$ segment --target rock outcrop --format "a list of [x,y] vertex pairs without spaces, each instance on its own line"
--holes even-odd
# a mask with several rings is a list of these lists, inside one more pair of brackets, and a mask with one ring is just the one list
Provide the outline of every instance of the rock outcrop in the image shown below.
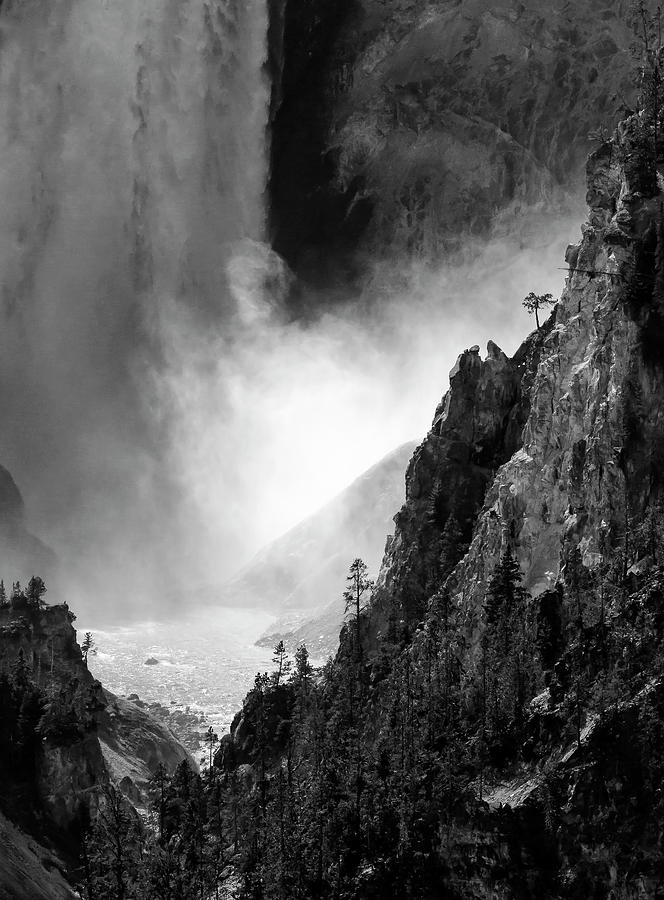
[[[80,830],[97,809],[100,795],[108,784],[114,784],[132,805],[139,808],[146,802],[145,787],[161,763],[171,773],[183,759],[195,767],[195,763],[170,730],[138,705],[112,696],[94,679],[83,660],[73,624],[75,618],[66,604],[37,608],[13,597],[8,606],[0,608],[0,662],[4,676],[24,671],[29,682],[25,694],[38,712],[34,723],[40,739],[34,748],[34,760],[26,770],[25,787],[30,802],[19,803],[15,798],[0,802],[0,810],[15,822],[0,821],[7,834],[7,864],[0,864],[0,896],[19,898],[71,896],[58,872],[58,866],[65,873],[74,860],[80,840]],[[41,893],[32,888],[35,878],[42,884]],[[40,873],[40,865],[56,871]],[[25,848],[38,847],[31,856]],[[57,853],[67,862],[58,862]]]
[[[624,538],[626,515],[638,519],[660,493],[662,472],[659,460],[664,449],[664,421],[660,399],[664,391],[664,373],[661,348],[654,355],[651,346],[657,303],[634,303],[634,291],[644,291],[638,275],[645,249],[654,238],[660,199],[632,192],[620,163],[633,153],[629,122],[619,130],[616,143],[606,143],[590,157],[587,170],[590,213],[580,244],[568,247],[569,279],[550,321],[530,336],[511,361],[499,358],[492,346],[484,363],[476,351],[463,353],[452,375],[450,389],[436,414],[433,429],[414,456],[407,475],[407,503],[397,517],[396,531],[380,580],[393,598],[394,585],[404,585],[401,571],[411,556],[419,568],[414,580],[423,583],[432,559],[416,550],[422,544],[437,551],[427,507],[430,492],[440,493],[439,530],[458,492],[474,495],[475,513],[471,546],[453,574],[449,585],[470,610],[476,606],[506,541],[515,545],[527,588],[535,595],[557,583],[563,548],[579,546],[584,563],[592,568]],[[463,489],[452,474],[455,468],[462,473]],[[472,502],[466,509],[469,523],[473,512]]]
[[[427,602],[441,576],[441,565],[447,565],[448,575],[470,540],[488,488],[498,468],[509,460],[521,445],[523,428],[530,411],[530,388],[546,338],[552,327],[551,320],[529,338],[511,360],[491,341],[484,361],[476,345],[460,355],[450,375],[450,387],[436,411],[431,431],[410,462],[406,477],[406,503],[395,518],[395,536],[388,544],[375,599],[376,607],[394,608],[396,602],[407,621],[416,622],[425,614]],[[446,548],[454,557],[440,560],[446,544],[445,525],[452,516],[458,528],[454,547]]]
[[[218,764],[243,776],[252,802],[260,778],[264,798],[273,790],[273,828],[283,816],[282,787],[294,759],[298,769],[298,816],[307,808],[320,834],[314,850],[297,843],[299,871],[314,897],[328,890],[355,897],[449,897],[501,900],[530,897],[573,900],[607,896],[619,900],[660,896],[664,863],[661,743],[664,735],[664,405],[664,195],[661,151],[644,115],[631,116],[590,157],[587,168],[589,214],[579,242],[566,250],[569,273],[565,289],[549,320],[529,336],[511,360],[492,343],[484,360],[475,346],[461,354],[428,434],[407,469],[405,505],[398,514],[372,601],[342,632],[338,654],[316,677],[304,666],[287,682],[293,705],[267,726],[266,710],[284,686],[274,679],[258,679],[219,754]],[[271,873],[279,856],[266,847],[259,863]]]
[[[474,348],[461,355],[427,438],[416,452],[407,474],[407,502],[396,518],[396,530],[383,564],[370,627],[379,648],[389,615],[404,622],[415,632],[412,654],[424,653],[431,620],[436,622],[441,595],[449,598],[458,626],[453,636],[461,672],[480,672],[486,650],[487,600],[491,579],[507,547],[515,552],[535,617],[555,607],[562,618],[582,614],[561,611],[561,585],[575,553],[584,578],[595,580],[602,605],[591,624],[577,624],[588,683],[617,685],[624,674],[599,675],[610,633],[620,655],[642,652],[619,642],[635,628],[636,609],[651,611],[661,602],[661,570],[643,579],[655,564],[654,551],[636,549],[638,536],[664,496],[664,355],[660,341],[664,295],[660,263],[664,249],[664,205],[655,177],[644,177],[643,124],[636,116],[620,125],[615,138],[592,153],[587,166],[589,216],[579,244],[568,247],[569,278],[550,320],[529,338],[510,362],[491,346],[484,362]],[[570,659],[547,676],[551,687],[532,701],[530,725],[537,750],[531,762],[479,789],[478,818],[467,819],[450,842],[450,887],[472,897],[511,896],[517,889],[543,896],[578,896],[604,885],[612,897],[656,896],[662,850],[649,837],[651,825],[640,798],[640,786],[654,776],[643,747],[662,708],[662,685],[658,667],[661,627],[651,618],[641,641],[651,649],[639,656],[641,671],[633,689],[624,684],[610,716],[600,705],[580,723],[577,742],[565,741],[563,712],[554,697],[559,678],[569,678]],[[444,523],[459,496],[472,500],[466,508],[472,535],[449,575],[437,570]],[[628,576],[618,597],[604,608],[610,566],[622,565]],[[553,807],[560,818],[555,840],[546,821]],[[636,859],[626,850],[629,842],[638,843]]]
[[320,283],[356,274],[358,249],[380,256],[448,257],[472,236],[497,228],[518,231],[524,210],[542,203],[551,212],[566,190],[581,186],[590,132],[616,122],[620,107],[633,97],[631,45],[635,38],[626,23],[628,4],[601,0],[593,3],[539,2],[524,4],[514,0],[478,0],[432,4],[423,0],[365,0],[300,4],[288,0],[275,0],[273,7],[272,51],[276,82],[273,98],[271,199],[274,246],[301,275]]
[[65,865],[53,852],[48,850],[32,837],[27,835],[15,826],[0,813],[0,845],[3,849],[0,853],[0,896],[5,900],[73,900],[77,897],[64,875]]

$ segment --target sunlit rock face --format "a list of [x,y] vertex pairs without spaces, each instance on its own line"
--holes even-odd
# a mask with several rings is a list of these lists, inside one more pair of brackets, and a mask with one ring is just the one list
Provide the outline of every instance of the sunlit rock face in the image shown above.
[[[461,355],[428,437],[415,454],[407,475],[407,502],[398,515],[396,533],[384,560],[377,602],[396,603],[410,621],[424,614],[431,591],[447,508],[436,518],[431,516],[431,496],[441,495],[448,507],[481,471],[486,493],[475,497],[477,517],[468,532],[469,548],[447,581],[447,587],[465,612],[470,635],[475,632],[482,611],[487,583],[506,544],[515,548],[528,590],[536,595],[556,584],[565,552],[578,546],[585,565],[592,568],[623,545],[627,520],[639,521],[646,504],[656,501],[663,489],[664,417],[661,406],[664,378],[661,350],[662,301],[654,272],[655,232],[662,197],[653,178],[648,192],[636,191],[628,173],[635,152],[633,119],[619,128],[616,141],[602,145],[589,159],[587,170],[589,214],[580,243],[567,248],[570,275],[561,298],[548,322],[526,340],[511,362],[490,347],[485,362],[474,349]],[[453,455],[464,458],[456,484],[450,482]],[[478,471],[478,456],[489,450],[490,456]]]
[[376,598],[376,607],[385,610],[397,607],[406,621],[415,622],[424,614],[428,600],[440,579],[441,556],[445,543],[444,530],[450,516],[457,520],[459,546],[469,543],[487,491],[498,468],[506,462],[521,444],[521,433],[529,411],[528,385],[538,362],[546,327],[530,337],[511,361],[493,342],[489,343],[486,358],[482,359],[477,345],[460,355],[450,375],[450,387],[435,413],[431,431],[412,459],[406,475],[406,503],[395,518],[395,536],[388,544],[380,576]]
[[522,3],[512,0],[448,0],[434,5],[423,0],[360,0],[354,3],[313,3],[307,13],[285,0],[282,90],[276,92],[272,152],[272,218],[276,247],[309,278],[329,277],[335,265],[347,264],[345,275],[354,273],[352,258],[357,248],[381,256],[400,254],[426,259],[446,257],[462,248],[469,235],[486,234],[490,229],[518,230],[523,209],[546,202],[552,209],[568,188],[579,189],[591,130],[613,126],[621,104],[633,97],[632,60],[628,49],[634,39],[625,22],[628,4],[603,0],[570,4],[563,1]]

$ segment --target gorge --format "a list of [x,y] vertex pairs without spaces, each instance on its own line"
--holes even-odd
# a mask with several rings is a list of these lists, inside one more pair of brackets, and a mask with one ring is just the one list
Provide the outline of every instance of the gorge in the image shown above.
[[[657,897],[661,895],[661,665],[664,244],[660,78],[663,53],[655,4],[425,0],[205,0],[128,2],[7,0],[0,5],[0,276],[5,327],[0,332],[0,577],[0,896],[116,898],[374,898]],[[530,291],[561,295],[550,317],[529,335],[520,300]],[[99,658],[83,635],[89,627],[99,642]],[[138,664],[150,695],[131,680]],[[435,407],[448,370],[451,387]]]

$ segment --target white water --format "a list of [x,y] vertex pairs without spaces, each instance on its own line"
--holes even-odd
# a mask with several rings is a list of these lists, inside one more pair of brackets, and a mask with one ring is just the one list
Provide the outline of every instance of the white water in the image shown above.
[[[201,584],[213,588],[264,544],[312,512],[394,447],[425,432],[459,350],[492,337],[509,352],[528,325],[518,300],[530,290],[556,290],[563,248],[578,231],[544,216],[528,256],[517,239],[493,243],[471,266],[451,271],[399,262],[375,273],[373,296],[332,311],[309,327],[280,317],[280,298],[288,278],[283,266],[263,242],[269,86],[265,77],[268,0],[5,0],[0,18],[0,462],[12,472],[26,498],[32,528],[58,551],[64,576],[59,586],[45,573],[52,600],[64,600],[95,625],[156,615],[161,604],[195,604]],[[2,571],[5,582],[32,574]]]
[[[105,687],[120,697],[136,693],[146,702],[158,702],[167,707],[203,712],[219,734],[227,731],[257,673],[273,671],[272,651],[254,646],[255,637],[275,620],[272,616],[258,611],[225,608],[216,613],[210,609],[200,612],[194,610],[184,611],[177,621],[151,621],[93,631],[98,651],[89,657],[89,668]],[[145,665],[147,659],[157,659],[156,665]],[[79,641],[88,626],[78,629]]]
[[[180,476],[177,438],[187,429],[175,419],[181,408],[179,385],[197,380],[197,345],[205,332],[219,334],[242,302],[246,278],[236,259],[263,253],[268,87],[265,77],[267,12],[265,0],[16,0],[4,4],[0,18],[0,297],[4,317],[0,329],[0,460],[11,470],[26,498],[32,525],[60,554],[69,590],[124,604],[128,589],[153,596],[181,579],[203,533]],[[187,347],[173,347],[172,335],[187,330]]]

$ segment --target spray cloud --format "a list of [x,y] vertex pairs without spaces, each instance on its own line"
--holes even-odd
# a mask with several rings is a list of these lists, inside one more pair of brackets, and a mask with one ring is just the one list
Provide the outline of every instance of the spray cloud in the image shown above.
[[289,273],[263,242],[268,86],[265,79],[267,12],[264,0],[145,0],[141,4],[100,0],[55,0],[47,5],[30,1],[5,6],[0,17],[0,150],[0,272],[3,312],[0,353],[0,461],[12,471],[26,499],[32,528],[54,547],[63,565],[59,591],[76,607],[145,612],[145,604],[183,595],[187,587],[220,581],[264,542],[296,522],[396,445],[425,431],[455,356],[462,348],[492,338],[512,351],[527,322],[517,300],[531,289],[558,291],[555,268],[573,231],[568,221],[536,223],[526,254],[507,239],[491,242],[471,264],[455,267],[411,266],[395,280],[395,267],[380,266],[368,291],[307,324],[289,321],[284,309]]

